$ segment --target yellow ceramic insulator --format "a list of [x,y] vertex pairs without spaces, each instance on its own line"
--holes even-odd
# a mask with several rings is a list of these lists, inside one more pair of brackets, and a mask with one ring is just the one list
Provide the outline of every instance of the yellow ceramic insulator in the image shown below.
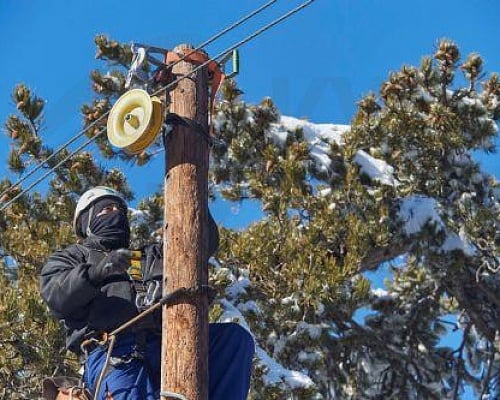
[[107,126],[107,133],[110,143],[116,147],[121,148],[131,154],[138,154],[145,150],[149,145],[153,143],[160,131],[163,121],[163,107],[161,102],[157,97],[152,97],[145,91],[141,89],[133,89],[122,95],[113,106],[108,117]]

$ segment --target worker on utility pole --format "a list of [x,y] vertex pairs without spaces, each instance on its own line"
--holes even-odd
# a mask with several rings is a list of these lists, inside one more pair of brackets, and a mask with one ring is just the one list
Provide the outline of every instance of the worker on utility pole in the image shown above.
[[[162,244],[152,244],[140,249],[140,263],[132,269],[131,256],[138,253],[129,250],[130,234],[127,205],[121,194],[111,188],[100,186],[88,190],[80,197],[75,210],[73,226],[79,242],[51,255],[40,273],[41,294],[55,316],[64,321],[67,335],[66,344],[68,349],[81,357],[85,369],[81,384],[93,394],[95,400],[158,400],[160,396],[161,336],[161,310],[153,312],[117,336],[109,355],[106,334],[129,321],[162,298],[161,287],[163,276],[163,255]],[[209,400],[245,400],[248,394],[254,345],[252,336],[242,327],[233,323],[221,323],[209,325]],[[218,232],[215,223],[209,213],[209,253],[213,255],[218,245]],[[95,393],[97,385],[100,392]]]

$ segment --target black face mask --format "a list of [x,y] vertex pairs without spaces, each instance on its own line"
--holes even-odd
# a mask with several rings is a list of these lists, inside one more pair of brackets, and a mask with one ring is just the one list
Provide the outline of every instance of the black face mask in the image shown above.
[[130,239],[130,228],[127,213],[124,207],[106,214],[97,216],[102,209],[112,204],[117,204],[116,200],[107,198],[95,202],[89,227],[91,233],[85,241],[106,249],[128,248]]

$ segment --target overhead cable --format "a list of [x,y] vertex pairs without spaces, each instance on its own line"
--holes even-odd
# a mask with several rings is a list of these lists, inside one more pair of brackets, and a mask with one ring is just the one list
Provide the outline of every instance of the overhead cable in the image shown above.
[[257,9],[242,18],[221,31],[204,42],[199,45],[169,66],[172,67],[176,65],[188,57],[202,49],[224,35],[225,34],[239,26],[243,23],[255,16],[266,9],[270,6],[279,0],[272,0]]
[[[103,119],[108,116],[110,111],[107,111],[96,120],[79,132],[55,151],[42,162],[20,178],[17,182],[7,188],[0,194],[0,198],[12,191],[13,188],[17,187],[39,170],[45,166],[47,162],[54,158],[62,151],[82,136],[89,130],[96,125]],[[255,16],[277,2],[279,0],[271,0],[227,27],[196,47],[191,53],[186,54],[173,64],[174,65],[186,59],[190,55],[195,52],[212,43],[216,40]],[[1,207],[0,212],[5,208]]]
[[82,144],[51,168],[43,175],[36,180],[34,182],[11,199],[0,208],[0,212],[5,210],[7,208],[22,196],[41,182],[53,172],[72,157],[92,142],[99,136],[106,131],[106,128],[103,128],[92,137]]
[[90,124],[84,129],[79,132],[72,138],[65,143],[56,151],[52,153],[44,160],[26,174],[21,177],[16,183],[6,189],[0,194],[0,198],[7,194],[14,188],[18,186],[27,179],[44,166],[64,149],[70,145],[83,135],[90,129],[103,119],[108,113],[102,115],[97,119]]
[[[191,76],[202,68],[206,66],[211,62],[219,60],[224,58],[234,50],[242,46],[271,28],[277,25],[308,6],[315,0],[308,0],[284,14],[228,48],[194,68],[188,73],[179,77],[172,82],[160,88],[149,96],[155,96],[162,92],[172,88],[181,81]],[[82,149],[92,142],[107,129],[104,128],[53,167],[48,170],[45,174],[5,204],[0,207],[0,212],[4,210],[8,207],[15,201],[47,177],[57,168]],[[77,135],[79,136],[83,134],[100,120],[109,114],[110,111],[108,111]],[[4,192],[7,193],[14,187],[19,186],[19,181]],[[184,60],[188,55],[184,55],[178,62]],[[77,137],[76,137],[68,142],[70,145]],[[42,162],[35,170],[40,168]],[[63,147],[56,152],[59,153]]]
[[154,96],[173,87],[182,80],[185,79],[212,62],[224,58],[234,50],[242,46],[276,25],[310,5],[315,0],[308,0],[271,22],[254,32],[235,44],[227,48],[215,56],[194,68],[187,74],[181,76],[172,82],[154,92],[151,96]]

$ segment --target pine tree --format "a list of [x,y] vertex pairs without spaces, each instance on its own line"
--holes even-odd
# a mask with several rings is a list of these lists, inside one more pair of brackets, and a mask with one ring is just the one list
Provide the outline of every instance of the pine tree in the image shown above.
[[[306,121],[285,125],[270,98],[256,105],[246,105],[234,80],[226,82],[214,121],[214,140],[210,177],[212,194],[238,202],[250,198],[261,201],[264,218],[237,232],[221,227],[221,248],[211,263],[210,280],[220,293],[211,312],[212,320],[236,320],[250,327],[258,343],[250,399],[422,399],[459,398],[464,385],[471,385],[478,395],[499,396],[500,369],[498,365],[500,284],[498,275],[500,191],[494,178],[481,171],[471,154],[479,150],[493,152],[500,110],[500,80],[495,73],[486,79],[480,55],[472,54],[461,63],[458,47],[450,40],[439,41],[434,55],[423,58],[420,67],[405,66],[390,75],[377,94],[369,94],[360,101],[350,129],[339,130],[339,141],[320,138],[311,144],[311,127]],[[133,57],[128,47],[104,36],[97,36],[98,57],[112,63],[112,71],[90,73],[97,98],[82,107],[83,124],[89,137],[97,136],[94,149],[69,157],[51,176],[47,188],[22,197],[0,215],[0,278],[4,288],[0,295],[0,398],[35,398],[41,376],[77,372],[78,362],[64,350],[62,326],[51,317],[38,292],[37,275],[50,252],[75,241],[71,230],[72,212],[78,195],[91,186],[105,184],[120,190],[129,200],[135,196],[119,168],[107,170],[98,163],[100,158],[147,167],[160,144],[134,157],[110,146],[102,133],[106,122],[102,117],[125,90],[123,77]],[[21,84],[12,93],[18,111],[4,123],[12,144],[8,164],[11,175],[18,177],[38,164],[45,170],[54,166],[69,154],[67,150],[49,159],[54,152],[42,128],[44,101]],[[134,246],[160,238],[163,201],[159,193],[141,200],[132,218]],[[387,268],[392,276],[385,292],[373,289],[367,274]],[[0,184],[4,202],[21,191],[7,176]],[[454,349],[441,340],[453,329],[461,334],[461,341]],[[366,163],[380,167],[386,173],[375,175]],[[318,158],[319,148],[329,162]],[[463,81],[454,76],[462,70]]]
[[[259,123],[259,116],[230,94],[220,107],[219,134],[227,152],[215,162],[229,186],[224,192],[230,198],[259,198],[267,217],[243,232],[232,232],[220,257],[235,276],[248,275],[253,284],[239,300],[243,310],[250,298],[256,301],[248,316],[264,350],[289,368],[306,373],[314,383],[312,398],[400,399],[457,397],[465,384],[472,385],[478,394],[498,395],[499,366],[498,361],[498,237],[499,227],[498,184],[472,160],[473,151],[493,152],[499,113],[497,74],[483,81],[482,62],[478,54],[469,55],[461,65],[457,45],[446,39],[440,42],[434,55],[423,59],[420,67],[404,66],[383,84],[378,98],[372,93],[361,100],[349,132],[343,135],[343,144],[330,143],[330,164],[328,170],[318,168],[301,128],[288,133],[285,144],[270,141],[268,118]],[[394,275],[388,292],[380,297],[362,273],[377,269],[389,262]],[[409,230],[406,207],[418,201],[430,204],[438,217],[425,220],[419,229]],[[361,160],[375,159],[393,170],[394,182],[384,182],[366,172]],[[266,385],[266,365],[256,375],[264,384],[255,385],[255,398],[282,398]],[[439,342],[451,325],[462,333],[462,343],[454,350]],[[357,310],[368,309],[371,314],[361,323],[355,316]],[[455,73],[462,69],[467,86],[456,85]],[[284,378],[273,386],[292,390]],[[278,114],[268,99],[262,104],[271,110],[270,115]],[[455,314],[458,323],[447,317]],[[415,207],[409,211],[417,213],[422,210]]]

